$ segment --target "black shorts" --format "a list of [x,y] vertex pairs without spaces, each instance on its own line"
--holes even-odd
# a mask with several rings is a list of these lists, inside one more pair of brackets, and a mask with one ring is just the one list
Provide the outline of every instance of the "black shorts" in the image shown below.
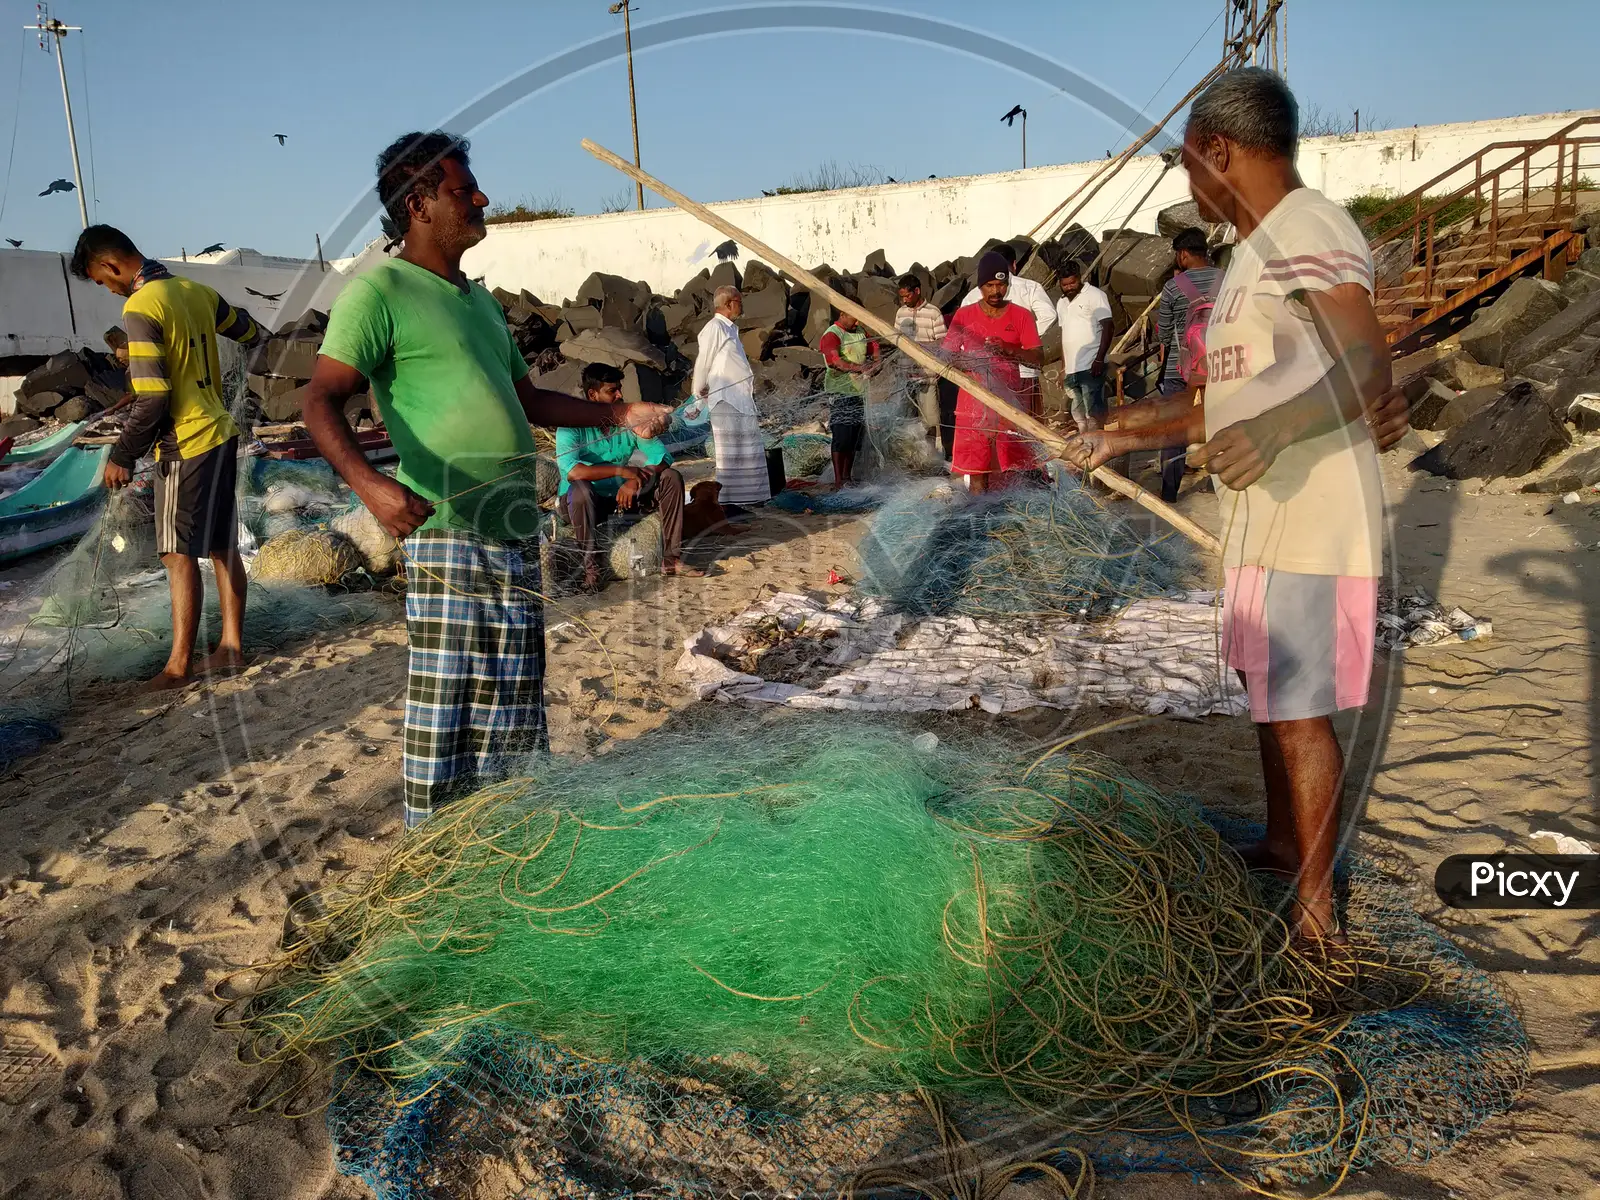
[[832,441],[831,452],[837,454],[857,454],[863,449],[865,442],[865,424],[858,421],[836,421],[830,424],[830,433]]
[[181,554],[196,558],[225,555],[233,551],[237,546],[236,487],[238,440],[237,436],[195,458],[157,461],[153,484],[158,555]]

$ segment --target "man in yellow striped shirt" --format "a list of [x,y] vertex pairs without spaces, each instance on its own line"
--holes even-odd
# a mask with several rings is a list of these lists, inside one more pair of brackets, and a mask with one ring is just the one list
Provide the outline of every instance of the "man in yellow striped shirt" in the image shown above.
[[[70,263],[73,274],[126,298],[124,317],[133,398],[128,418],[105,471],[105,485],[114,491],[126,485],[138,459],[154,450],[157,551],[168,574],[172,598],[173,642],[167,666],[149,685],[152,690],[183,686],[196,673],[242,666],[242,629],[247,580],[237,546],[235,495],[239,431],[224,402],[216,338],[221,335],[250,348],[260,343],[262,333],[247,312],[233,307],[208,286],[170,274],[160,262],[145,258],[127,236],[113,227],[95,224],[82,232]],[[193,661],[202,597],[198,558],[211,557],[218,586],[223,635],[214,652],[197,662]]]

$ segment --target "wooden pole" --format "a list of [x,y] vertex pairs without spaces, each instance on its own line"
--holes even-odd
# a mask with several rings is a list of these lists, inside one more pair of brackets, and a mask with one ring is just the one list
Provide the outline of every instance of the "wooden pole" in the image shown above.
[[1111,350],[1112,354],[1120,353],[1132,339],[1142,329],[1152,313],[1160,303],[1161,295],[1159,294],[1153,298],[1139,316],[1129,327]]
[[[745,251],[778,267],[808,287],[814,296],[825,296],[837,309],[848,313],[928,371],[949,380],[1060,458],[1068,443],[1060,434],[989,390],[976,379],[936,357],[911,338],[902,336],[893,325],[825,284],[821,279],[755,237],[586,137],[581,144],[586,151],[737,242]],[[1214,535],[1128,479],[1102,465],[1093,472],[1094,478],[1155,514],[1203,548],[1220,554],[1220,543]]]

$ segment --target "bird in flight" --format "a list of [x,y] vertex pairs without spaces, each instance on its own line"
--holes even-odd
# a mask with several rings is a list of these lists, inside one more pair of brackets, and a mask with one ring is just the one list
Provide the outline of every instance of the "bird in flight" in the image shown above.
[[246,286],[245,291],[251,295],[271,302],[275,302],[281,299],[283,292],[272,294],[261,292]]
[[22,240],[10,238],[4,239],[14,248],[20,248],[23,244]]
[[717,258],[722,261],[727,261],[739,256],[739,248],[734,240],[730,239],[715,247],[714,252]]
[[224,248],[223,243],[219,242],[208,246],[197,252],[202,255],[218,252],[221,252]]
[[56,179],[43,191],[38,194],[42,197],[57,193],[76,191],[74,183],[65,179]]
[[273,133],[271,136],[277,139],[281,147],[286,143],[286,134],[280,133]]
[[1019,104],[1013,107],[1010,111],[1001,118],[1009,127],[1013,125],[1015,118],[1020,115],[1025,119],[1027,114],[1025,109]]

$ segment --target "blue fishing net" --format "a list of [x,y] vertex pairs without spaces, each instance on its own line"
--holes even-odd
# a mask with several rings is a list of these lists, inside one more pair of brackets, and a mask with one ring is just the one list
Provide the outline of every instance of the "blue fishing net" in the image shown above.
[[1132,599],[1160,595],[1185,585],[1195,570],[1186,545],[1167,529],[1147,533],[1133,522],[1107,509],[1074,480],[1064,479],[1055,487],[1017,487],[974,496],[948,485],[907,485],[886,497],[858,546],[858,584],[864,593],[884,598],[900,611],[914,615],[990,617],[1028,615],[1097,615]]

